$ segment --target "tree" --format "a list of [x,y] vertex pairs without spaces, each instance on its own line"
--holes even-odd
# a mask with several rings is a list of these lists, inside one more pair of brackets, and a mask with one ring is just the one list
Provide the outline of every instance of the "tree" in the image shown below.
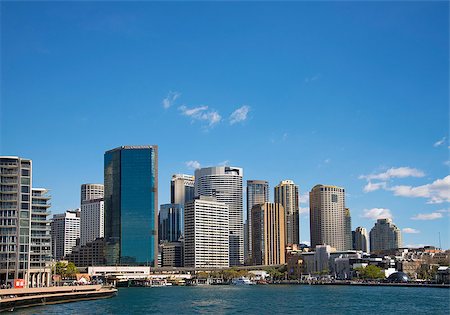
[[66,263],[64,262],[57,262],[54,267],[53,271],[56,275],[60,275],[62,279],[63,278],[70,277],[74,277],[79,271],[78,269],[73,262]]
[[385,275],[382,269],[374,265],[369,265],[365,267],[359,267],[355,268],[360,278],[365,279],[381,279],[385,277]]
[[69,262],[66,267],[66,276],[70,277],[74,277],[79,271],[78,269],[73,262]]

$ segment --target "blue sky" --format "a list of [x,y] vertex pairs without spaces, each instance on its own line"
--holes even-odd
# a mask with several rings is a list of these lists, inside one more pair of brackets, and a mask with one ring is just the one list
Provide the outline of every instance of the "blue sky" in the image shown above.
[[[80,183],[103,181],[103,151],[122,145],[159,144],[160,203],[169,202],[169,177],[174,173],[192,173],[195,165],[208,166],[224,163],[244,168],[244,179],[267,179],[272,189],[282,179],[293,179],[304,196],[317,183],[338,185],[347,189],[347,204],[352,214],[352,227],[362,226],[371,229],[377,216],[391,216],[403,232],[404,245],[438,244],[438,231],[444,248],[449,248],[449,93],[449,10],[447,2],[371,2],[231,3],[69,2],[1,2],[1,154],[22,156],[33,160],[34,185],[50,188],[52,196],[52,213],[78,207]],[[309,241],[308,199],[302,198],[301,240]]]

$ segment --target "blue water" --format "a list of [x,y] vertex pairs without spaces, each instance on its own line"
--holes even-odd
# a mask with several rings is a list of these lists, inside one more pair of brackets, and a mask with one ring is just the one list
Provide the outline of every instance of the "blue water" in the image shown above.
[[270,285],[266,286],[209,286],[187,287],[133,288],[122,288],[116,297],[92,301],[86,301],[38,307],[20,310],[14,313],[18,314],[149,314],[155,313],[174,314],[189,314],[193,313],[210,314],[350,314],[450,314],[450,289],[437,288],[331,286],[280,285]]

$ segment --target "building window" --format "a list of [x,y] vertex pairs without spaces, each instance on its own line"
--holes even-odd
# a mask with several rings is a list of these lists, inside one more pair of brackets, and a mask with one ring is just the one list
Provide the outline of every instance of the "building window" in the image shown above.
[[333,202],[337,203],[338,201],[338,196],[336,194],[332,194],[331,196],[332,198],[332,202]]

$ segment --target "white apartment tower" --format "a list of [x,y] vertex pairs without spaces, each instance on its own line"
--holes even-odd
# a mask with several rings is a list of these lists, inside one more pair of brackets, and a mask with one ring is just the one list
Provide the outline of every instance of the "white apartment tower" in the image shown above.
[[82,184],[81,187],[81,198],[80,204],[84,204],[82,203],[88,200],[99,199],[104,197],[104,185],[102,184]]
[[243,209],[243,190],[242,186],[243,170],[242,168],[224,166],[212,167],[197,169],[195,172],[195,196],[211,196],[216,198],[218,202],[226,203],[229,209],[229,250],[230,266],[234,266],[243,265],[244,261]]
[[74,210],[69,210],[64,213],[54,215],[51,225],[52,239],[52,244],[53,258],[58,261],[62,259],[66,255],[72,252],[72,248],[77,245],[77,240],[80,236],[80,209]]
[[219,202],[213,197],[200,196],[186,203],[184,221],[185,226],[184,249],[184,266],[195,268],[224,268],[229,267],[229,217],[228,206],[224,203]]
[[286,244],[292,245],[293,244],[299,244],[299,195],[298,186],[291,180],[283,180],[275,187],[274,192],[274,202],[280,204],[284,207],[285,213],[285,230],[286,236],[285,238]]
[[101,184],[81,184],[81,203],[80,226],[80,244],[85,245],[89,242],[93,242],[97,238],[104,237],[104,186]]
[[378,219],[374,226],[370,232],[370,248],[371,252],[400,248],[402,245],[401,232],[399,228],[394,224],[390,218],[386,218],[382,219]]
[[343,251],[347,249],[347,241],[345,221],[345,189],[340,187],[327,185],[315,185],[310,193],[310,225],[311,247],[315,247],[318,245],[329,245],[339,251]]
[[364,227],[358,227],[355,229],[354,238],[354,249],[356,250],[360,250],[364,252],[368,252],[369,250],[369,237],[367,231]]

